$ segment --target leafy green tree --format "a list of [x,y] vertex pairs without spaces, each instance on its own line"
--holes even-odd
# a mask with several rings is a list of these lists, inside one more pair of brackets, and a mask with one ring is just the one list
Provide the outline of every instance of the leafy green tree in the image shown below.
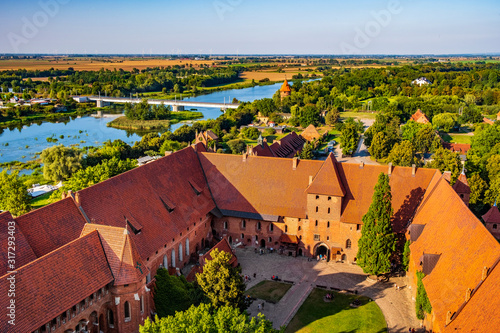
[[155,307],[159,317],[173,316],[178,311],[187,311],[196,301],[195,296],[195,288],[193,284],[188,282],[187,281],[184,276],[177,277],[173,275],[169,275],[168,270],[164,268],[159,268],[155,277],[156,281],[154,295]]
[[242,131],[241,131],[245,137],[246,138],[250,140],[256,140],[261,134],[259,130],[257,128],[253,127],[247,127],[243,128]]
[[154,322],[147,318],[144,323],[139,329],[140,333],[157,333],[161,332],[180,333],[189,333],[193,332],[214,333],[230,332],[235,333],[275,333],[284,332],[284,327],[280,330],[275,330],[270,321],[265,318],[265,316],[259,313],[257,317],[250,318],[247,313],[242,313],[239,309],[228,306],[224,306],[216,309],[212,305],[203,303],[198,306],[192,306],[186,311],[176,313],[175,316],[170,316],[160,319],[157,315]]
[[390,262],[390,258],[396,247],[396,237],[392,230],[391,218],[393,213],[391,189],[389,183],[389,176],[381,173],[378,178],[377,184],[375,185],[373,199],[368,211],[362,218],[363,224],[361,232],[361,237],[358,242],[357,262],[364,272],[373,275],[377,275],[389,272],[391,268]]
[[68,148],[61,145],[57,145],[43,150],[41,155],[43,166],[43,170],[44,178],[49,180],[58,181],[67,179],[75,172],[81,168],[82,156],[81,152],[73,148]]
[[313,144],[308,142],[306,142],[300,154],[300,159],[313,159],[314,156],[313,151]]
[[160,148],[160,154],[163,155],[164,155],[166,151],[170,151],[174,152],[186,147],[186,144],[181,143],[177,141],[169,140],[165,140],[162,144]]
[[416,308],[416,314],[417,318],[421,320],[425,318],[425,313],[431,314],[432,310],[432,306],[429,300],[424,286],[422,280],[425,276],[423,272],[416,271],[417,279],[417,294],[415,306]]
[[211,253],[212,260],[207,261],[203,267],[203,273],[196,273],[196,278],[199,285],[215,308],[219,308],[223,306],[231,306],[239,309],[243,311],[246,307],[245,298],[245,286],[242,278],[240,274],[241,269],[233,267],[229,264],[232,254],[214,249]]
[[12,215],[17,216],[21,215],[30,211],[31,208],[30,203],[31,198],[28,194],[26,185],[18,178],[18,172],[7,173],[7,170],[3,170],[0,174],[0,210],[10,211]]
[[485,181],[481,178],[479,174],[476,173],[471,176],[468,180],[469,185],[471,190],[469,203],[471,204],[475,204],[480,203],[483,199],[484,194],[486,190],[488,187]]
[[425,165],[426,168],[433,168],[438,169],[442,172],[451,171],[451,184],[454,184],[458,177],[462,169],[462,166],[459,154],[443,148],[439,148],[433,155],[433,160]]
[[408,140],[411,142],[415,142],[416,136],[417,138],[417,133],[421,130],[423,126],[426,126],[424,124],[418,123],[412,120],[411,120],[401,127],[402,131],[402,139],[404,140]]
[[326,115],[325,120],[326,124],[328,125],[332,125],[338,122],[340,118],[340,113],[339,108],[336,108],[334,107],[330,109]]
[[415,154],[413,146],[410,141],[405,140],[400,143],[396,143],[396,144],[392,149],[388,157],[388,161],[393,163],[396,166],[412,166],[412,164],[416,164]]
[[494,204],[496,202],[500,202],[500,176],[499,176],[494,179],[490,181],[489,187],[487,190],[486,189],[484,202],[490,205],[490,206]]
[[390,149],[390,143],[388,137],[387,137],[385,132],[381,131],[381,132],[377,133],[374,137],[370,147],[369,146],[368,150],[370,153],[370,155],[377,159],[380,159],[385,158],[388,156]]
[[357,148],[359,137],[355,124],[345,124],[342,129],[341,133],[340,138],[342,153],[345,155],[352,155]]
[[234,139],[227,142],[227,144],[233,154],[240,154],[246,151],[246,143],[242,140],[238,139]]
[[404,271],[408,271],[409,267],[410,253],[411,252],[410,249],[411,242],[410,240],[406,240],[402,257],[402,267]]
[[490,180],[494,179],[500,175],[500,155],[498,154],[494,154],[489,157],[487,161],[486,168],[487,173]]
[[434,127],[435,128],[440,130],[441,131],[446,132],[450,132],[457,123],[458,119],[458,115],[453,113],[443,113],[437,115],[432,118],[432,123]]
[[410,140],[410,141],[415,143],[415,146],[417,150],[423,153],[426,153],[432,150],[433,146],[434,140],[439,140],[439,146],[434,149],[440,148],[440,140],[438,136],[436,135],[435,131],[430,124],[426,124],[421,126],[416,134],[414,139]]

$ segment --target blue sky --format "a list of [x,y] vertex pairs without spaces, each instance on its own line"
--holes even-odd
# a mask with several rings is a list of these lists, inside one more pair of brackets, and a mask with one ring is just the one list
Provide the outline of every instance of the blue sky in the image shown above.
[[434,1],[422,0],[349,0],[272,1],[256,0],[115,1],[41,0],[17,0],[2,4],[0,15],[0,53],[47,53],[66,54],[70,53],[209,54],[444,54],[471,53],[500,53],[500,0],[479,0],[475,1],[453,0]]

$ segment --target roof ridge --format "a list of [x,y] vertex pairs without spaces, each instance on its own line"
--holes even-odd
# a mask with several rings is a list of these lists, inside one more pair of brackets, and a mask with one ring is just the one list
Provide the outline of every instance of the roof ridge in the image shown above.
[[[95,230],[80,238],[78,238],[64,245],[59,247],[52,251],[46,254],[41,256],[30,262],[21,267],[17,268],[16,271],[18,271],[22,269],[25,269],[30,266],[33,265],[42,260],[45,260],[48,256],[52,255],[56,252],[72,245],[76,242],[80,241],[84,238],[89,237],[95,232],[97,232],[97,230]],[[8,274],[3,275],[6,276],[10,274]]]

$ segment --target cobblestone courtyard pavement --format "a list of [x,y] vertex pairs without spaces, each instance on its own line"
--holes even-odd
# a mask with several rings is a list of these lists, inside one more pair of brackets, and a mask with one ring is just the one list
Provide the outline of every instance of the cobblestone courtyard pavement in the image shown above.
[[[247,284],[248,289],[263,280],[270,280],[273,275],[277,275],[282,280],[292,281],[295,283],[277,304],[265,303],[262,313],[273,322],[275,328],[288,324],[291,320],[311,291],[316,285],[349,290],[356,290],[359,294],[369,297],[375,301],[382,311],[387,322],[388,332],[407,332],[410,327],[416,328],[420,326],[419,322],[415,315],[414,304],[411,300],[411,292],[406,286],[405,278],[392,278],[387,282],[373,282],[366,279],[366,275],[357,265],[313,260],[309,261],[306,257],[289,257],[280,255],[276,253],[260,255],[254,252],[254,248],[236,249],[237,260],[241,265],[243,275],[248,275],[251,279]],[[258,312],[258,304],[262,304],[263,300],[256,300],[247,311],[254,317]],[[395,289],[394,284],[401,286],[400,290]]]

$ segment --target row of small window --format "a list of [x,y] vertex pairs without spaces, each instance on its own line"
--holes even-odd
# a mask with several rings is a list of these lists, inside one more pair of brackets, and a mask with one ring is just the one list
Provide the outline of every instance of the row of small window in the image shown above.
[[[329,208],[328,206],[327,213],[330,214],[331,210],[330,206]],[[316,206],[316,213],[320,212],[319,211],[319,206]]]
[[[347,239],[345,244],[345,248],[348,249],[352,247],[352,243],[350,239]],[[320,235],[318,234],[314,234],[314,241],[320,241],[321,239]],[[329,238],[327,235],[327,240],[328,242]]]
[[[261,230],[262,229],[262,225],[260,221],[258,221],[256,225],[257,230]],[[241,228],[244,229],[246,228],[246,220],[242,220],[241,224]],[[225,221],[223,223],[223,229],[226,230],[228,229],[228,223],[229,222]],[[274,227],[273,223],[270,223],[269,226],[269,230],[271,233],[274,229]]]
[[[316,195],[316,200],[317,200],[321,197],[319,195]],[[328,196],[328,201],[331,201],[331,196]]]

